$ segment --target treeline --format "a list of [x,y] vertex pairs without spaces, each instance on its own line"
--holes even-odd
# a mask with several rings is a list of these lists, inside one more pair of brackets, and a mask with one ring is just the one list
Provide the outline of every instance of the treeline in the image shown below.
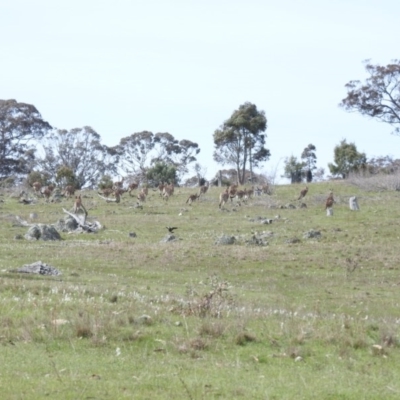
[[38,181],[45,185],[51,183],[63,186],[72,185],[77,188],[94,187],[106,176],[113,176],[126,173],[136,179],[145,179],[155,182],[162,178],[177,183],[182,175],[187,174],[189,165],[196,161],[196,157],[200,150],[198,144],[189,140],[178,140],[168,133],[141,132],[122,138],[116,146],[110,147],[103,144],[100,135],[90,126],[68,130],[53,129],[49,122],[45,121],[35,106],[11,100],[0,100],[0,179],[12,181],[28,175],[28,181]]
[[[151,185],[164,181],[179,183],[192,164],[200,181],[202,168],[196,161],[200,150],[197,143],[186,139],[177,141],[170,133],[139,132],[123,138],[113,147],[104,145],[99,134],[89,126],[69,130],[53,129],[49,122],[45,121],[34,105],[20,103],[15,100],[0,100],[0,180],[13,180],[28,176],[29,180],[39,180],[44,184],[53,183],[63,185],[71,184],[78,188],[93,187],[108,177],[123,174]],[[253,181],[253,169],[261,167],[272,155],[266,145],[267,119],[264,110],[258,110],[255,104],[245,102],[213,133],[214,150],[213,158],[217,163],[234,167],[238,184],[244,184],[247,179]],[[365,67],[369,77],[363,82],[353,80],[346,84],[347,96],[338,105],[347,111],[359,113],[389,124],[394,128],[393,133],[400,134],[400,60],[394,60],[386,66],[373,65],[367,61]],[[368,160],[365,154],[358,152],[356,145],[344,139],[334,148],[334,162],[327,164],[332,177],[346,178],[352,173],[393,173],[398,171],[400,161],[386,156]],[[325,170],[317,167],[316,146],[310,143],[301,153],[300,160],[293,155],[285,159],[284,175],[294,183],[305,180],[310,183],[313,179],[323,179]]]

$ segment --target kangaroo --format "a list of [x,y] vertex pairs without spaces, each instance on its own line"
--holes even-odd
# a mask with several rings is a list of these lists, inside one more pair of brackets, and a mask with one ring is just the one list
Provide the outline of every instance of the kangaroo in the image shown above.
[[79,210],[80,210],[84,212],[86,216],[88,214],[87,211],[83,205],[81,197],[81,195],[75,197],[75,201],[73,209],[73,210],[76,215]]

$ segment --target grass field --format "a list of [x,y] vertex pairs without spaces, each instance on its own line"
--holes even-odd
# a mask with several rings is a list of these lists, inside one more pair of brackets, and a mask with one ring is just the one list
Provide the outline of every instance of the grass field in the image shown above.
[[[0,207],[0,392],[3,399],[233,399],[400,399],[400,288],[399,249],[400,191],[367,191],[348,182],[311,183],[302,209],[297,200],[301,185],[276,186],[272,194],[256,197],[241,205],[227,204],[223,210],[218,209],[219,188],[211,188],[203,198],[189,206],[184,202],[195,189],[177,188],[167,204],[152,190],[142,209],[135,207],[136,199],[125,194],[119,204],[105,202],[94,192],[81,192],[90,218],[100,221],[104,228],[95,234],[61,234],[62,241],[38,241],[16,240],[15,235],[25,235],[27,228],[16,225],[15,215],[27,220],[32,212],[38,213],[38,223],[55,223],[66,216],[61,208],[72,208],[72,200],[46,204],[43,198],[32,205],[23,205],[7,191],[2,191]],[[14,273],[9,271],[39,260],[59,269],[63,275],[53,277]],[[323,207],[330,189],[335,196],[334,215],[328,218]],[[176,226],[176,241],[165,243],[161,241],[168,233],[165,226]],[[215,243],[222,235],[235,236],[235,245],[220,245]],[[348,198],[358,196],[360,212],[349,211]],[[304,233],[312,230],[320,232],[320,238],[305,238]],[[272,224],[261,224],[264,219],[272,219]],[[280,208],[291,203],[296,209]],[[265,245],[256,245],[259,238]]]

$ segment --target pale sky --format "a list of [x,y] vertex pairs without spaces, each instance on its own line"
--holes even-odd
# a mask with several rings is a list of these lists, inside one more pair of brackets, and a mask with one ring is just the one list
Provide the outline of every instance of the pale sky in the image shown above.
[[333,148],[343,139],[356,144],[358,150],[366,153],[367,157],[390,155],[399,159],[400,137],[391,135],[391,126],[340,109],[337,104],[346,96],[345,83],[355,79],[363,80],[367,77],[362,60],[371,59],[373,64],[387,65],[392,59],[399,59],[400,0],[163,0],[0,0],[1,80],[0,99],[11,99],[35,105],[46,121],[56,128],[69,129],[90,125],[102,138],[103,143],[113,147],[121,138],[140,131],[168,132],[178,139],[187,139],[197,142],[201,149],[197,162],[207,168],[207,177],[211,178],[221,167],[213,161],[213,133],[242,104],[249,101],[265,112],[268,120],[267,145],[272,155],[261,169],[268,174],[277,169],[279,178],[285,157],[293,155],[299,158],[304,147],[311,143],[317,147],[317,166],[328,170],[327,164],[333,161]]

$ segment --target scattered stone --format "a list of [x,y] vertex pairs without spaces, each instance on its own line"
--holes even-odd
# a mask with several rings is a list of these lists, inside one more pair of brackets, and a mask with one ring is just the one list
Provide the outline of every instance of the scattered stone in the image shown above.
[[24,237],[28,240],[42,240],[46,241],[53,240],[61,240],[61,236],[60,235],[54,226],[50,225],[42,224],[38,224],[30,227]]
[[301,241],[301,240],[295,237],[294,238],[290,238],[285,241],[288,244],[293,244],[300,243]]
[[135,323],[143,324],[147,325],[151,325],[153,322],[151,316],[147,315],[142,315],[134,320]]
[[38,261],[31,264],[26,264],[19,268],[15,270],[10,270],[10,272],[22,273],[41,274],[39,275],[56,276],[61,275],[61,272],[55,268],[47,264],[46,264],[41,261]]
[[307,205],[305,203],[301,203],[300,206],[300,208],[307,208]]
[[263,219],[265,220],[261,220],[261,224],[272,224],[273,220],[271,219]]
[[53,321],[52,319],[52,324],[56,326],[59,326],[64,325],[69,323],[70,321],[63,319],[54,319]]
[[20,234],[18,234],[14,236],[14,239],[17,240],[22,240],[23,238],[24,237]]
[[222,235],[221,237],[216,240],[214,244],[221,245],[230,245],[235,244],[236,240],[234,236],[232,236]]
[[129,232],[129,237],[133,238],[137,237],[137,234],[134,232]]
[[274,236],[274,232],[270,231],[264,231],[261,233],[261,237],[265,238],[268,237],[272,237]]
[[303,234],[303,238],[308,239],[316,238],[317,239],[322,237],[320,236],[322,236],[320,232],[312,229]]
[[175,235],[171,234],[168,234],[159,242],[163,243],[172,242],[178,240],[178,239]]
[[265,239],[256,235],[254,235],[249,239],[244,242],[248,245],[265,246],[269,245],[268,244],[268,242],[264,240]]

